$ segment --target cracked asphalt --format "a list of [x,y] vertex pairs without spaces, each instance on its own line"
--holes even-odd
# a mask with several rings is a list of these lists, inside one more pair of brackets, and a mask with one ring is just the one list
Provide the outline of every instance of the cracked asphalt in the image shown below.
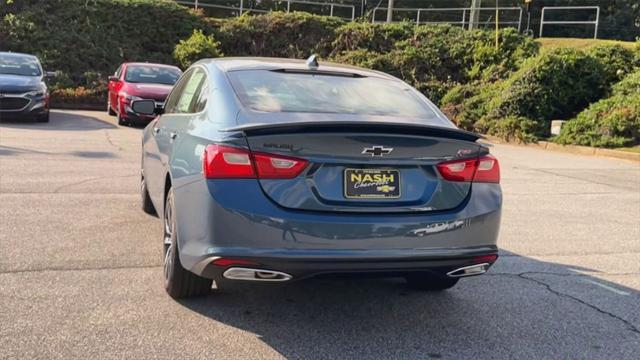
[[600,359],[636,359],[640,350],[640,163],[551,152],[497,144],[492,150],[501,161],[505,199],[500,241],[501,259],[486,275],[462,280],[454,289],[437,295],[408,290],[400,280],[316,280],[271,286],[238,284],[204,298],[175,302],[162,289],[161,221],[140,211],[138,190],[140,129],[116,126],[113,118],[99,112],[55,111],[49,124],[0,123],[0,359],[142,358],[341,359],[579,358]]

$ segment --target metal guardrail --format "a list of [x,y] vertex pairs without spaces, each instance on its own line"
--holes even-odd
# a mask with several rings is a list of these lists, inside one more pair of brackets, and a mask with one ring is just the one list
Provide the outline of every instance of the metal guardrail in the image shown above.
[[[208,3],[210,2],[204,3],[197,0],[192,1],[176,1],[178,4],[192,6],[196,9],[204,7],[207,8],[214,8],[238,11],[237,16],[240,16],[244,13],[248,13],[252,12],[259,13],[267,13],[273,10],[256,9],[249,7],[245,7],[244,0],[238,0],[238,6],[233,6]],[[351,21],[355,21],[355,13],[356,9],[354,5],[348,5],[329,2],[308,1],[300,0],[274,0],[279,3],[286,3],[286,11],[287,13],[291,12],[291,5],[312,5],[329,7],[330,11],[330,16],[334,16],[334,9],[339,8],[351,10],[351,17],[340,17]]]
[[[405,12],[415,12],[416,16],[415,21],[416,25],[423,24],[446,24],[459,25],[464,28],[471,22],[471,8],[394,8],[393,11],[398,13]],[[423,20],[422,13],[445,13],[447,12],[461,12],[462,17],[460,21],[433,21]],[[484,7],[479,9],[479,11],[518,11],[518,21],[501,21],[498,23],[508,25],[517,25],[518,31],[522,30],[521,29],[523,14],[523,9],[520,7]],[[377,7],[373,9],[372,18],[372,23],[376,23],[376,12],[379,10],[387,12],[389,8],[383,7]],[[481,22],[484,24],[495,24],[495,20]],[[468,18],[467,20],[467,14],[469,14]]]
[[351,9],[351,15],[350,19],[351,21],[355,20],[355,6],[351,5],[339,4],[331,2],[330,3],[324,2],[305,1],[297,0],[278,0],[279,2],[286,1],[287,3],[287,12],[290,12],[290,7],[292,3],[295,4],[317,5],[324,6],[330,6],[330,16],[334,16],[334,8],[338,7],[339,8]]
[[[554,25],[594,25],[594,39],[597,39],[598,29],[599,25],[600,11],[600,6],[554,6],[552,7],[543,7],[541,15],[540,28],[539,37],[542,37],[545,24]],[[556,10],[596,10],[596,19],[593,21],[551,21],[545,20],[545,15],[547,11],[553,11]]]

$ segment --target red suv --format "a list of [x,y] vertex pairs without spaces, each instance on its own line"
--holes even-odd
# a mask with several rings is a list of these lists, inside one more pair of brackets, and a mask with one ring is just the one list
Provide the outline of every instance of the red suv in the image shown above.
[[155,117],[136,113],[132,110],[130,105],[133,100],[146,99],[155,99],[157,107],[162,107],[166,98],[174,85],[182,73],[180,69],[174,66],[160,64],[142,63],[123,63],[116,71],[114,75],[109,77],[108,92],[108,103],[107,110],[110,115],[117,115],[119,125],[140,122],[148,122]]

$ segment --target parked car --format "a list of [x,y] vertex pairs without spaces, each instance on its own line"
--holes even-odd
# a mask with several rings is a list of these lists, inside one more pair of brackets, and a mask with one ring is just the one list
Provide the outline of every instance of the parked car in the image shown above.
[[27,54],[7,52],[0,52],[0,119],[11,119],[20,120],[24,119],[35,120],[39,122],[49,122],[49,93],[45,80],[46,75],[43,71],[41,64],[36,56]]
[[143,130],[140,190],[144,212],[158,214],[164,222],[164,285],[171,296],[177,298],[209,293],[214,279],[218,288],[230,281],[284,282],[327,274],[360,274],[404,277],[412,287],[427,290],[443,290],[454,286],[461,277],[483,274],[496,260],[502,201],[499,164],[476,134],[458,129],[426,97],[402,81],[384,73],[333,64],[319,64],[312,58],[306,63],[293,60],[232,58],[198,61],[182,75],[161,110],[150,100],[132,101],[135,112],[160,115]]
[[118,120],[118,124],[123,125],[140,122],[149,122],[153,117],[134,112],[131,108],[131,101],[141,99],[150,99],[155,101],[157,107],[162,107],[167,96],[175,83],[182,73],[180,69],[174,66],[160,64],[142,63],[123,63],[116,71],[114,75],[109,77],[108,90],[108,101],[107,110],[110,115],[116,115]]

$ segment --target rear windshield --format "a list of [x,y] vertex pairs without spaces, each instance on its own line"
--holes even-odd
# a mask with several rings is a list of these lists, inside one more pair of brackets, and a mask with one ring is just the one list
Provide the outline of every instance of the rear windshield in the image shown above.
[[145,66],[128,66],[126,71],[125,80],[126,82],[137,83],[152,83],[170,85],[174,85],[181,74],[180,70],[176,68],[144,65]]
[[0,54],[0,74],[4,74],[24,76],[41,76],[42,74],[40,65],[36,57],[16,54]]
[[422,118],[438,118],[437,114],[405,84],[395,81],[372,77],[359,77],[306,73],[298,73],[263,70],[249,70],[247,71],[233,71],[229,73],[232,85],[243,104],[256,111],[275,112],[304,112],[396,116]]

